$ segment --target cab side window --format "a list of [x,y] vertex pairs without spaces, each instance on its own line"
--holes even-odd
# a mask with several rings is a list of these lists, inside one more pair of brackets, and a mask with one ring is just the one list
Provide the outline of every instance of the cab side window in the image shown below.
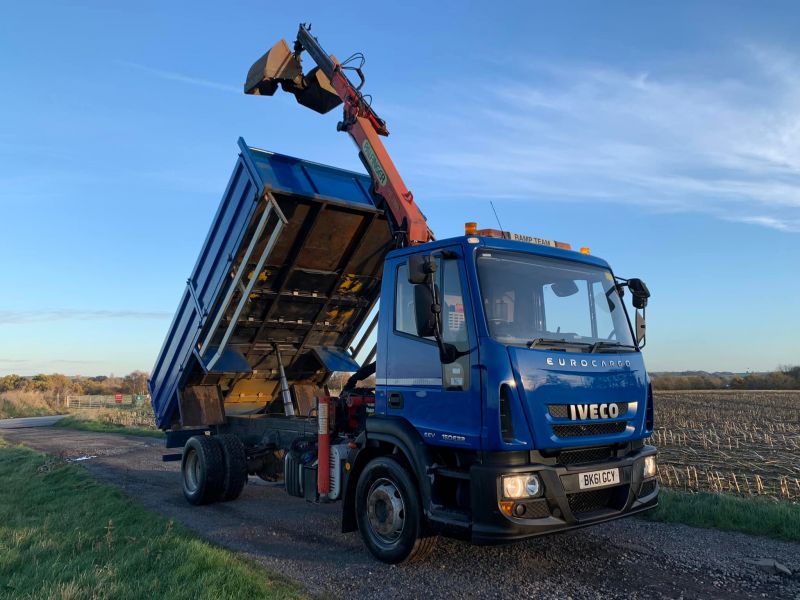
[[[441,335],[444,342],[452,345],[465,354],[452,363],[442,365],[442,376],[444,391],[463,391],[469,389],[470,385],[469,339],[468,334],[463,291],[458,260],[437,258],[436,284],[441,310]],[[416,319],[414,300],[414,285],[408,281],[408,265],[404,263],[397,267],[395,285],[395,304],[394,327],[397,332],[417,337]],[[435,337],[428,337],[423,339],[433,342]]]
[[459,350],[464,350],[468,344],[463,295],[459,272],[459,266],[457,260],[445,260],[440,262],[441,276],[441,296],[440,300],[442,308],[442,341],[455,345]]
[[408,281],[408,269],[407,264],[403,263],[398,267],[396,275],[395,322],[395,330],[410,335],[417,336],[414,302],[414,285]]
[[[442,308],[442,338],[445,343],[453,344],[458,351],[465,352],[469,350],[469,342],[465,314],[464,299],[458,261],[447,259],[440,261],[440,301]],[[469,389],[470,383],[470,355],[465,354],[452,363],[443,365],[443,386],[446,391],[463,391]]]
[[[437,258],[437,267],[436,284],[442,309],[442,340],[455,345],[460,349],[464,349],[468,344],[463,296],[459,271],[458,262],[454,260],[442,260]],[[408,281],[408,265],[404,263],[398,267],[396,276],[395,319],[395,330],[413,336],[417,336],[414,296],[414,285]],[[434,340],[432,336],[423,339]]]

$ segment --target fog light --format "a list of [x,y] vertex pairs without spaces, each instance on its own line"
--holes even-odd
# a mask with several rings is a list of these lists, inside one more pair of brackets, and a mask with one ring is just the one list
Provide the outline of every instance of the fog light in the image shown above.
[[653,455],[645,457],[643,467],[643,477],[648,478],[655,477],[657,473],[657,469],[656,456]]
[[522,474],[518,475],[503,476],[503,496],[506,498],[517,499],[522,498],[535,497],[541,494],[542,488],[539,478],[536,474]]

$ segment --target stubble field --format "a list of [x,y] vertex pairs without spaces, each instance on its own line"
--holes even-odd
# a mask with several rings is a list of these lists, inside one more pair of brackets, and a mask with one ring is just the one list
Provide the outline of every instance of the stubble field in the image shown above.
[[655,391],[656,427],[650,442],[659,448],[659,480],[667,488],[694,491],[727,492],[744,496],[763,496],[785,501],[800,501],[800,391],[725,391]]

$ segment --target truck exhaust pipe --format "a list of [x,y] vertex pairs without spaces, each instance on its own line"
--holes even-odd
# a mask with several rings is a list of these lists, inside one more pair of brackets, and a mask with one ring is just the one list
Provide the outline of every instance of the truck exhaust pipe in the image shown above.
[[318,408],[317,412],[318,430],[317,491],[320,497],[327,497],[330,492],[331,456],[331,447],[330,424],[334,407],[330,397],[318,397]]

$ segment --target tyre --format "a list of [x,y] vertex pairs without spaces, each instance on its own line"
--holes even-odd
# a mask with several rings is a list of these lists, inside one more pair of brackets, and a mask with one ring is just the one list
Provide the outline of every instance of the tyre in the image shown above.
[[209,436],[192,436],[187,442],[184,448],[181,464],[183,493],[187,501],[194,505],[208,504],[219,500],[223,490],[224,467],[222,446],[215,439]]
[[234,435],[228,434],[223,434],[215,437],[222,449],[224,469],[222,488],[222,492],[220,498],[221,501],[229,501],[234,500],[239,497],[247,480],[247,461],[245,448],[241,440]]
[[356,514],[359,531],[368,549],[380,561],[393,564],[418,560],[427,555],[433,548],[436,538],[427,535],[420,498],[415,481],[404,466],[390,456],[377,457],[367,464],[359,477],[356,489]]

